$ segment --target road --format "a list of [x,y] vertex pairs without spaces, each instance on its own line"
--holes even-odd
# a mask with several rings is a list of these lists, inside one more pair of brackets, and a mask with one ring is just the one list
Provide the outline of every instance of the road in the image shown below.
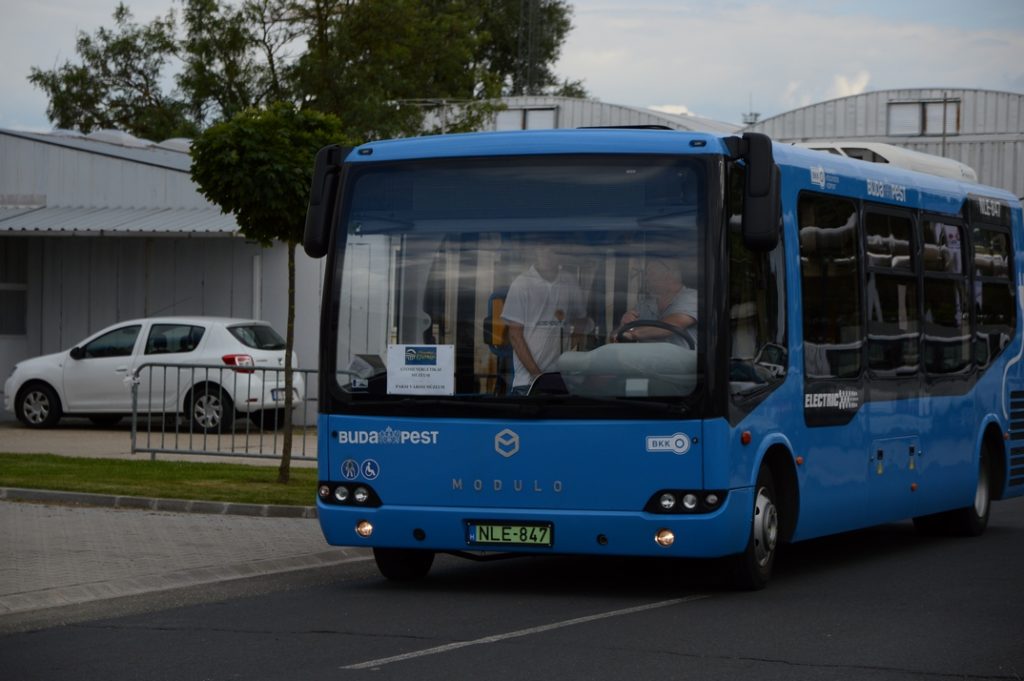
[[796,545],[780,556],[776,577],[764,592],[733,593],[718,579],[717,564],[564,557],[517,559],[479,564],[442,556],[427,581],[405,586],[380,579],[371,560],[141,599],[119,617],[96,605],[96,619],[79,616],[77,623],[0,637],[0,677],[7,679],[361,679],[723,679],[1022,679],[1024,675],[1024,498],[995,504],[989,532],[977,539],[921,538],[908,522]]

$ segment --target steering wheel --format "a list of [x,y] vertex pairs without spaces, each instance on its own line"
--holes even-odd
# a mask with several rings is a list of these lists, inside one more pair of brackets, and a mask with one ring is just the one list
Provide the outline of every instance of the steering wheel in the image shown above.
[[638,319],[621,325],[615,333],[615,338],[616,342],[639,342],[625,337],[626,332],[641,327],[653,327],[666,330],[682,338],[691,350],[695,350],[696,343],[692,334],[688,328],[682,328],[657,320],[650,320]]

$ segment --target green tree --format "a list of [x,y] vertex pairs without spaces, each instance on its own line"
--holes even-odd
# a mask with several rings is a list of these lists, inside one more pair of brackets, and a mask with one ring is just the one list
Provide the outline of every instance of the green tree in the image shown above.
[[290,73],[297,94],[304,105],[341,116],[350,135],[363,140],[417,134],[423,129],[424,112],[447,101],[458,105],[450,109],[446,129],[464,129],[478,119],[487,99],[500,95],[497,80],[473,64],[481,36],[477,29],[479,14],[474,2],[466,0],[308,0],[295,4],[293,17],[299,34],[306,37],[309,49],[299,57]]
[[345,143],[341,121],[336,117],[309,110],[299,110],[289,103],[278,102],[263,110],[247,109],[228,120],[213,125],[196,138],[192,147],[192,177],[207,198],[235,217],[243,235],[268,247],[277,239],[287,244],[288,262],[288,301],[285,368],[286,386],[284,437],[278,480],[285,484],[289,481],[292,438],[292,349],[294,344],[295,250],[303,235],[306,208],[316,152],[326,144]]
[[522,95],[563,94],[567,96],[587,96],[581,81],[565,81],[561,84],[553,69],[565,40],[572,28],[572,7],[564,0],[484,0],[479,4],[480,10],[477,32],[482,36],[475,54],[477,66],[499,78],[502,95]]
[[184,67],[175,80],[188,106],[192,119],[202,128],[206,122],[230,118],[237,113],[264,101],[263,80],[263,65],[258,62],[255,48],[257,37],[246,7],[235,9],[216,0],[184,0],[183,19],[185,35],[178,45]]
[[197,127],[187,114],[185,105],[163,91],[161,84],[164,70],[175,52],[175,27],[173,13],[141,26],[133,22],[130,10],[123,4],[118,4],[113,14],[115,29],[100,28],[94,36],[79,32],[76,49],[82,64],[73,64],[69,61],[49,71],[32,67],[28,80],[46,92],[49,98],[47,114],[56,127],[89,131],[102,128],[116,128],[146,138],[158,140],[196,134]]

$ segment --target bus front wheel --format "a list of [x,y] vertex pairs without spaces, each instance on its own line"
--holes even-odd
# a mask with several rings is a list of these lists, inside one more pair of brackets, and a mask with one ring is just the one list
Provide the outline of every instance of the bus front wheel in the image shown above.
[[395,581],[411,581],[421,579],[428,574],[432,566],[435,555],[433,551],[413,549],[374,548],[373,553],[375,561],[379,571],[385,578]]
[[734,558],[734,582],[736,587],[747,590],[760,590],[766,586],[770,578],[778,546],[780,521],[773,478],[768,466],[762,466],[759,472],[755,488],[751,531],[745,551]]

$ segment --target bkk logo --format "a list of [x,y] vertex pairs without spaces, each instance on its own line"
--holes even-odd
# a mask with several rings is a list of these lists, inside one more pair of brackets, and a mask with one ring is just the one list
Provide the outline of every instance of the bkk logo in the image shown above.
[[669,436],[647,436],[646,441],[646,451],[653,452],[671,451],[678,455],[684,454],[690,449],[691,441],[689,437],[684,433],[676,433]]
[[397,430],[390,427],[379,431],[367,430],[345,431],[338,431],[337,436],[338,443],[344,445],[404,445],[408,444],[415,445],[436,445],[438,441],[439,431],[417,430]]

